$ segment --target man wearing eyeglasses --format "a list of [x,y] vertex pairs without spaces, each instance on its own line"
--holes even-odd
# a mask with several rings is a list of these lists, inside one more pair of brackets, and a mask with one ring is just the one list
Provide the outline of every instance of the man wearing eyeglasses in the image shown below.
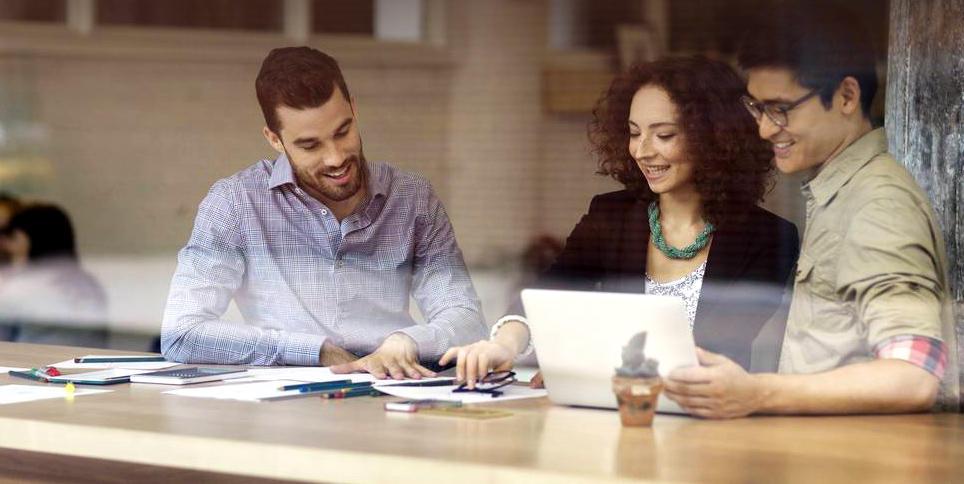
[[716,418],[738,417],[754,413],[888,413],[930,411],[938,401],[944,409],[959,409],[956,343],[950,302],[944,242],[927,197],[906,170],[888,152],[885,130],[872,128],[869,111],[877,86],[873,47],[857,18],[838,4],[815,0],[779,5],[763,17],[763,23],[748,33],[738,58],[748,77],[747,109],[759,122],[759,135],[772,143],[776,167],[783,173],[807,172],[808,180],[802,189],[806,202],[807,219],[778,374],[748,374],[724,356],[700,352],[701,366],[682,369],[671,373],[666,385],[667,396],[695,415]]

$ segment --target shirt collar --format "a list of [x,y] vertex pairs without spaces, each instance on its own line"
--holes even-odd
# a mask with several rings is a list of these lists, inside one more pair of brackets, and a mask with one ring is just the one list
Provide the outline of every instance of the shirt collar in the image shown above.
[[286,154],[281,154],[275,161],[270,179],[268,188],[273,189],[286,184],[296,185],[292,168]]
[[370,198],[374,199],[377,197],[387,197],[388,189],[390,182],[390,175],[383,164],[379,164],[365,161],[368,173],[367,184],[367,191]]
[[823,169],[811,180],[804,185],[804,190],[809,190],[818,204],[822,205],[826,203],[865,165],[876,156],[888,150],[885,128],[878,128],[864,135],[853,143],[842,152],[824,164]]

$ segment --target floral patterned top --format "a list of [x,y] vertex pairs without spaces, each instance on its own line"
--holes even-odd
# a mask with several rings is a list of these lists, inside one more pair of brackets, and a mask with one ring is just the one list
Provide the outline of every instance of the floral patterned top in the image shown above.
[[673,296],[681,297],[684,302],[686,314],[691,331],[693,330],[697,305],[702,287],[703,280],[706,266],[706,260],[700,266],[691,273],[683,278],[677,280],[665,283],[660,283],[652,279],[647,275],[645,279],[645,293],[650,294]]

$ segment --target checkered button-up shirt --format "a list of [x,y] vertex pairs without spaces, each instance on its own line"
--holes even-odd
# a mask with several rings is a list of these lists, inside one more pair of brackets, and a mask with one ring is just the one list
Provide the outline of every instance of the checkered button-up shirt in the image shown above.
[[[298,187],[288,160],[284,155],[273,161],[266,160],[215,184],[201,204],[188,245],[180,252],[162,324],[162,351],[168,359],[186,363],[318,365],[320,348],[326,340],[359,356],[371,353],[392,333],[402,332],[417,342],[420,361],[435,362],[449,346],[468,344],[488,336],[480,305],[446,212],[427,180],[385,164],[368,163],[368,198],[356,212],[339,222],[327,208]],[[244,316],[245,324],[221,319],[233,297]],[[410,295],[415,299],[427,323],[418,325],[409,314]]]

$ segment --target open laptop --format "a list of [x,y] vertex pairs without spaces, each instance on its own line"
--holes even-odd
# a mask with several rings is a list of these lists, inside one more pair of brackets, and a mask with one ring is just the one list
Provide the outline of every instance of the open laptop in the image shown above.
[[[637,332],[648,331],[645,356],[659,360],[658,372],[665,378],[670,371],[678,367],[698,364],[693,337],[688,325],[683,300],[677,297],[655,295],[527,289],[522,291],[522,299],[549,398],[555,404],[573,405],[616,409],[618,405],[612,390],[612,378],[621,361],[622,348]],[[685,413],[678,405],[661,394],[657,406],[658,412]]]

